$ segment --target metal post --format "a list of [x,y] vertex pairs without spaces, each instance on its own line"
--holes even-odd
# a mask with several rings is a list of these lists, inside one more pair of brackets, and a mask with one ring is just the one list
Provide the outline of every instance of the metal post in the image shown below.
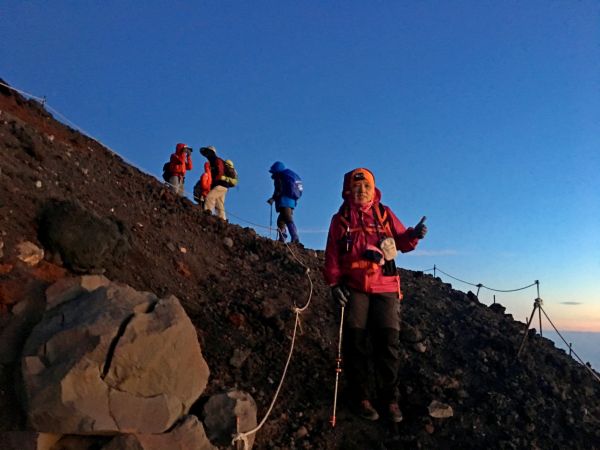
[[495,294],[493,296],[493,304],[495,304],[496,303]]
[[538,308],[539,320],[539,330],[540,336],[542,336],[543,338],[542,329],[542,313],[541,308]]
[[477,285],[477,290],[476,297],[478,298],[479,293],[480,289],[483,285],[481,283]]
[[572,343],[569,343],[569,355],[571,358],[572,354]]
[[435,263],[433,268],[434,272],[434,279],[436,276],[436,267]]
[[536,301],[534,301],[534,306],[530,316],[528,320],[527,321],[527,326],[521,343],[519,349],[517,353],[517,357],[518,359],[520,355],[525,343],[527,338],[530,325],[533,319],[533,317],[537,308],[539,308],[539,305],[536,298]]

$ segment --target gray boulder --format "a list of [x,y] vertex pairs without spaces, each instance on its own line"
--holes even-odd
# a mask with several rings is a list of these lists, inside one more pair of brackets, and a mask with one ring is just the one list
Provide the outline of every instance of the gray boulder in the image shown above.
[[[55,288],[48,291],[55,307],[46,312],[25,343],[21,361],[21,367],[26,399],[25,410],[34,430],[66,434],[137,433],[162,433],[188,412],[191,406],[204,390],[209,376],[209,369],[201,353],[195,329],[175,296],[161,299],[150,293],[137,291],[128,286],[111,283],[89,292],[83,287],[79,296],[72,293],[86,282],[64,284],[64,299]],[[101,286],[104,280],[96,280]]]
[[120,435],[113,438],[102,450],[206,450],[216,450],[216,447],[211,444],[206,435],[202,423],[194,416],[187,416],[172,430],[166,433],[160,434],[136,434]]
[[[204,406],[203,411],[203,421],[206,428],[207,435],[211,442],[217,445],[223,446],[231,444],[233,436],[241,432],[246,432],[254,429],[257,425],[257,409],[256,404],[251,395],[245,392],[236,390],[230,390],[229,392],[211,396]],[[252,448],[256,434],[251,434],[248,438],[248,449]]]

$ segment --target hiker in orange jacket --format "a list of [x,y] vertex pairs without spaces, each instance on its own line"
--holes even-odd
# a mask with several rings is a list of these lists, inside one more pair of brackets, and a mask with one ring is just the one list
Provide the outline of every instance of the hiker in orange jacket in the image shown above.
[[188,170],[192,170],[193,166],[191,156],[192,148],[183,143],[177,143],[175,152],[170,156],[169,173],[170,173],[169,182],[173,187],[176,193],[180,195],[184,195],[184,184],[186,172]]
[[204,162],[204,171],[199,180],[194,187],[194,199],[203,207],[207,196],[210,191],[212,182],[212,178],[210,162]]
[[333,216],[329,230],[325,255],[324,277],[331,288],[333,300],[346,309],[344,328],[344,364],[350,391],[354,397],[352,401],[359,415],[369,420],[376,420],[380,417],[373,405],[369,394],[367,337],[371,338],[373,345],[373,357],[380,387],[379,398],[388,418],[394,422],[399,422],[403,419],[398,403],[399,394],[398,389],[400,310],[400,280],[394,261],[398,249],[403,253],[414,249],[427,232],[423,218],[416,227],[405,228],[389,208],[380,203],[381,193],[375,186],[374,176],[368,169],[359,168],[345,174],[342,196],[344,201],[338,212]]

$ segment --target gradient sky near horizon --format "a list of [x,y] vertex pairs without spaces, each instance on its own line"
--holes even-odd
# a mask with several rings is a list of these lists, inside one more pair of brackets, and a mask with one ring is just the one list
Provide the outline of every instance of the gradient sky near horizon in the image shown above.
[[[265,202],[273,190],[267,168],[278,159],[302,175],[306,191],[295,214],[302,240],[307,247],[323,249],[331,215],[339,208],[342,174],[360,165],[371,169],[387,203],[408,227],[425,215],[430,232],[417,251],[398,257],[398,266],[418,270],[436,267],[460,279],[506,291],[539,281],[545,310],[560,329],[600,331],[600,3],[596,1],[276,1],[70,1],[7,1],[0,6],[0,78],[21,90],[42,98],[76,125],[142,169],[157,175],[178,141],[194,146],[195,169],[188,175],[187,191],[199,177],[203,161],[196,149],[203,145],[215,145],[220,155],[233,160],[240,174],[240,186],[229,191],[226,204],[231,221],[268,235],[270,208]],[[512,294],[480,290],[480,300],[491,304],[494,295],[520,321],[530,314],[537,293],[535,287]],[[442,275],[443,279],[462,291],[477,289]]]

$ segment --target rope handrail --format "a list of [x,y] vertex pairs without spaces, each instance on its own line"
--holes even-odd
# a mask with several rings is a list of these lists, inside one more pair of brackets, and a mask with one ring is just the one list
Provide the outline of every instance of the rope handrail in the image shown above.
[[[455,277],[443,271],[435,264],[433,268],[424,270],[421,272],[437,271],[455,280],[479,288],[485,288],[492,291],[499,292],[514,292],[523,290],[537,285],[538,291],[538,297],[535,304],[544,315],[560,338],[569,349],[573,355],[575,355],[577,361],[589,371],[596,380],[600,381],[600,376],[594,372],[572,348],[567,342],[558,330],[546,312],[541,305],[541,300],[539,297],[539,280],[537,280],[532,284],[516,289],[504,290],[494,289],[481,284],[475,284]],[[529,329],[530,322],[529,320],[527,326]],[[540,317],[540,328],[541,326],[541,315]],[[532,313],[531,319],[533,319],[533,311]],[[541,334],[541,327],[540,332]]]
[[555,331],[564,343],[570,350],[571,353],[576,356],[577,360],[600,382],[600,377],[586,364],[584,362],[579,356],[572,348],[567,342],[562,335],[558,330],[546,312],[542,306],[539,306],[540,309],[550,324],[551,324]]
[[2,86],[12,90],[28,97],[40,102],[44,103],[45,101],[44,97],[40,97],[34,96],[34,95],[16,88],[7,84],[0,82],[0,86]]
[[[435,270],[455,280],[478,288],[484,288],[496,292],[501,292],[506,293],[519,291],[527,289],[540,283],[537,280],[534,282],[526,286],[514,289],[497,289],[489,287],[481,283],[477,284],[466,281],[453,276],[443,271],[436,266]],[[429,269],[427,271],[433,270],[435,269]]]
[[311,302],[313,293],[313,282],[310,276],[310,268],[303,263],[294,252],[286,241],[285,245],[292,256],[301,266],[305,268],[305,273],[309,281],[310,286],[308,299],[304,305],[305,306],[299,307],[294,303],[295,322],[292,336],[292,340],[285,365],[282,374],[281,378],[270,405],[261,422],[254,428],[245,432],[239,432],[233,436],[232,445],[236,446],[236,442],[241,441],[244,449],[249,448],[248,437],[249,436],[259,431],[266,422],[273,409],[287,374],[287,372],[295,346],[297,331],[301,326],[300,315],[307,309]]

